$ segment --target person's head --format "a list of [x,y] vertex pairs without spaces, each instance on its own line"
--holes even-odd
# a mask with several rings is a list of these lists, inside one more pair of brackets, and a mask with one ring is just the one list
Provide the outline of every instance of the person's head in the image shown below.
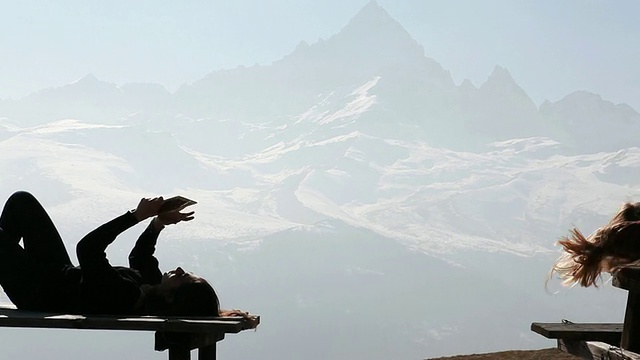
[[206,280],[190,272],[184,271],[180,266],[175,269],[167,272],[162,275],[161,281],[159,285],[159,291],[167,295],[167,296],[171,296],[174,291],[183,285],[188,284],[202,282]]
[[604,226],[598,229],[586,238],[577,228],[571,229],[571,235],[561,238],[557,243],[563,247],[564,254],[555,262],[548,279],[555,273],[559,274],[565,284],[579,284],[584,287],[597,286],[596,282],[603,271],[613,272],[623,267],[640,260],[640,249],[636,240],[628,238],[629,231],[621,231],[628,226],[637,226],[640,219],[640,202],[634,203],[625,203],[611,220]]
[[161,283],[155,286],[146,294],[145,307],[145,312],[154,315],[181,316],[218,316],[220,312],[218,296],[212,286],[203,278],[185,271],[179,267],[166,273],[162,277]]
[[611,220],[608,224],[608,226],[617,224],[628,221],[640,221],[640,202],[631,203],[627,202],[622,205],[622,206],[616,214]]

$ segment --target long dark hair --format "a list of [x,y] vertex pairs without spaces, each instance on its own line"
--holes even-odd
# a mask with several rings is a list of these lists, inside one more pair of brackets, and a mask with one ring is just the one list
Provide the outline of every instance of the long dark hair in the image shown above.
[[613,273],[621,268],[637,264],[640,259],[640,239],[636,239],[637,234],[640,233],[640,202],[634,203],[625,203],[608,224],[598,229],[586,238],[576,227],[572,229],[569,236],[562,237],[557,243],[564,249],[563,255],[556,261],[549,275],[547,281],[556,273],[563,280],[563,284],[568,285],[578,284],[584,287],[597,286],[597,281],[603,271]]
[[142,310],[146,315],[173,316],[220,316],[220,306],[218,297],[212,286],[206,281],[202,279],[195,282],[183,284],[174,290],[169,296],[160,292],[158,286],[152,287],[146,292]]

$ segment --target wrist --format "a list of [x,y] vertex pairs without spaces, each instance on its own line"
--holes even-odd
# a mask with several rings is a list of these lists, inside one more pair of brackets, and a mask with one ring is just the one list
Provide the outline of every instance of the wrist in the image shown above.
[[138,209],[132,209],[127,212],[130,214],[135,218],[137,222],[144,220],[144,218],[141,218],[140,213],[136,210]]
[[163,228],[164,230],[165,225],[158,217],[154,217],[151,222],[153,227],[156,231],[161,231]]

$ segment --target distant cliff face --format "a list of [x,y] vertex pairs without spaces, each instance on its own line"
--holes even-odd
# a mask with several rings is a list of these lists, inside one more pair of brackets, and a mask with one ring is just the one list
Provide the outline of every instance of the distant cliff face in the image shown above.
[[220,119],[251,123],[290,123],[291,119],[330,102],[341,101],[350,92],[377,78],[376,84],[368,90],[376,102],[359,116],[358,130],[373,135],[382,135],[402,138],[413,137],[456,149],[477,149],[492,141],[538,136],[549,137],[578,152],[611,151],[635,145],[633,135],[640,127],[640,114],[626,104],[615,104],[583,91],[574,93],[555,103],[545,102],[539,109],[505,69],[497,65],[485,83],[476,88],[468,81],[455,85],[449,72],[433,59],[426,57],[423,46],[417,43],[403,27],[375,2],[370,2],[339,32],[329,38],[310,45],[302,43],[290,54],[268,66],[239,67],[234,69],[216,71],[172,94],[157,85],[139,84],[118,85],[101,81],[90,75],[72,84],[44,90],[19,100],[0,102],[0,115],[24,125],[39,124],[65,118],[75,118],[89,122],[119,123],[136,119],[164,119],[180,116],[193,118]]

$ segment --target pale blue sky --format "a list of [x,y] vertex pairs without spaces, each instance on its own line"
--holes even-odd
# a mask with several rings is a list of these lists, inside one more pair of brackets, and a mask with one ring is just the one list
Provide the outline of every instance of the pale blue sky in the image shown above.
[[[194,81],[215,70],[239,65],[268,64],[291,52],[302,39],[310,43],[338,32],[369,0],[237,0],[233,1],[209,0],[166,1],[162,0],[121,0],[99,1],[73,0],[42,1],[28,0],[14,1],[0,0],[0,98],[19,97],[44,87],[64,85],[90,73],[103,80],[121,84],[127,82],[158,82],[173,92],[181,83]],[[555,101],[575,90],[586,90],[598,93],[612,102],[626,102],[640,110],[640,25],[636,20],[640,5],[637,1],[576,0],[570,1],[544,0],[466,0],[378,0],[380,4],[425,48],[425,53],[450,71],[458,84],[466,77],[479,86],[497,64],[506,67],[537,104],[546,98]]]

